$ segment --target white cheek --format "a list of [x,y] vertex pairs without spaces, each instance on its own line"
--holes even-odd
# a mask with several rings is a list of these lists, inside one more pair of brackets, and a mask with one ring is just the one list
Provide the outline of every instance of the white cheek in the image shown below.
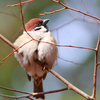
[[38,31],[46,32],[48,30],[43,26],[40,27],[42,28]]
[[26,31],[28,32],[24,31],[23,30],[23,34],[28,34],[26,33],[33,34],[35,32],[33,31]]

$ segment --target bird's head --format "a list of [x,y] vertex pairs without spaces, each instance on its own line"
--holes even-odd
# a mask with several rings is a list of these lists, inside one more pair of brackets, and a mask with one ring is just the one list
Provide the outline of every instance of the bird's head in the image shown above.
[[48,28],[46,24],[48,23],[49,19],[47,19],[43,20],[38,18],[34,18],[32,19],[25,24],[25,27],[26,31],[40,31],[47,32],[48,30]]

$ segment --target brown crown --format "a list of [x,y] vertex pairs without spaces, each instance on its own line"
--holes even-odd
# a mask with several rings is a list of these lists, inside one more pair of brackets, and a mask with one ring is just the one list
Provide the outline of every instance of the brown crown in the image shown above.
[[38,18],[34,18],[32,19],[25,24],[25,27],[26,31],[30,31],[34,28],[35,28],[37,23],[44,21],[43,20]]

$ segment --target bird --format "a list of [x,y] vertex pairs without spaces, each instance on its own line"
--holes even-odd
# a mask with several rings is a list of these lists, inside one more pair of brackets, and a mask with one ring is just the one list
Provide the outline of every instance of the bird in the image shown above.
[[[43,20],[39,18],[34,18],[30,20],[25,24],[25,30],[23,30],[23,34],[16,39],[14,43],[14,45],[18,48],[19,48],[17,52],[14,52],[14,54],[17,59],[21,65],[25,70],[29,81],[31,81],[31,77],[33,80],[33,93],[39,92],[43,92],[43,83],[42,83],[44,79],[45,79],[47,74],[47,70],[45,70],[46,67],[53,68],[55,61],[57,60],[58,50],[57,46],[52,44],[57,44],[56,40],[53,36],[49,30],[47,26],[47,24],[49,21],[49,19],[45,19]],[[42,98],[40,99],[45,99],[45,98],[44,94],[40,95],[36,95],[32,96],[35,97],[37,99]],[[31,40],[33,41],[30,41]],[[28,42],[29,41],[31,42]],[[44,42],[41,42],[42,41]]]

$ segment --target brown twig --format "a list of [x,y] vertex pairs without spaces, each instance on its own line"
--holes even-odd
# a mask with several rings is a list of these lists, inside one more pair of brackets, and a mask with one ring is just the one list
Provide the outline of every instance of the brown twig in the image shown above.
[[30,94],[27,92],[20,91],[18,90],[12,89],[5,87],[0,86],[1,89],[12,91],[25,94]]
[[[100,21],[100,18],[97,17],[87,13],[81,11],[73,8],[69,7],[66,5],[60,2],[60,0],[56,1],[57,0],[52,0],[52,1],[57,3],[63,6],[64,7],[63,10],[68,9],[81,13],[87,16],[89,16],[96,19]],[[50,14],[60,11],[62,11],[62,8],[61,10],[57,10],[50,12],[45,12],[44,14],[40,14],[43,15]]]
[[22,21],[22,25],[23,23],[24,31],[33,39],[27,42],[18,48],[16,50],[15,48],[12,44],[11,46],[11,44],[6,38],[2,38],[2,35],[1,35],[0,39],[1,37],[7,44],[8,42],[8,46],[9,44],[13,49],[14,47],[15,50],[3,59],[0,63],[1,64],[2,64],[4,60],[8,58],[10,56],[16,51],[27,43],[28,43],[33,40],[45,43],[51,44],[56,46],[69,47],[77,48],[86,49],[94,50],[94,51],[96,50],[92,48],[82,47],[75,46],[67,45],[62,45],[51,43],[38,40],[35,39],[26,31],[24,23],[24,19],[22,11],[22,6],[23,2],[20,1],[22,0],[19,0],[20,4],[19,2],[21,15]]
[[49,14],[53,14],[53,13],[61,11],[67,9],[65,7],[51,12],[46,12],[43,14],[39,14],[43,16],[44,15]]
[[2,64],[4,60],[5,60],[10,56],[16,51],[20,48],[24,46],[26,44],[32,41],[32,39],[30,40],[19,47],[17,48],[16,49],[14,48],[16,46],[13,47],[14,46],[11,46],[15,49],[15,50],[8,55],[4,58],[3,59],[0,63],[0,66]]
[[[68,85],[68,88],[73,90],[84,97],[88,99],[90,99],[93,100],[92,99],[93,99],[93,98],[91,99],[92,98],[90,96],[85,93],[74,86],[62,77],[58,74],[52,70],[50,69],[47,70],[50,72],[62,81],[67,85]],[[10,54],[9,55],[13,54],[13,53],[26,44],[33,40],[32,38],[31,40],[27,42],[18,48],[17,48]],[[7,55],[6,59],[8,57]],[[3,62],[5,60],[4,58]]]
[[87,94],[76,87],[69,82],[57,73],[51,69],[47,68],[48,71],[50,72],[64,83],[68,86],[68,89],[72,90],[79,94],[88,100],[94,100],[96,99],[92,97]]
[[[72,90],[79,94],[88,100],[94,100],[96,99],[92,97],[87,94],[73,85],[68,81],[61,76],[53,70],[51,68],[47,67],[46,68],[45,70],[49,71],[51,73],[55,76],[65,84],[68,86],[68,89]],[[40,62],[37,60],[36,59],[36,63],[43,67],[44,67],[44,64]]]
[[[46,43],[57,46],[62,47],[70,47],[82,49],[86,49],[95,51],[96,50],[92,48],[82,47],[75,46],[69,45],[61,45],[48,42],[44,42],[44,41],[37,40],[32,37],[33,38],[19,47],[17,48],[7,39],[2,35],[0,33],[0,38],[10,46],[14,49],[16,49],[4,58],[3,59],[0,63],[0,66],[3,62],[3,61],[13,54],[13,53],[26,44],[32,41],[33,40],[41,42]],[[31,35],[30,34],[30,36],[31,36]]]
[[65,88],[61,89],[52,91],[44,92],[32,93],[28,93],[30,94],[34,96],[34,95],[38,95],[47,94],[60,92],[67,90],[68,90],[68,88]]
[[92,97],[95,98],[96,94],[96,85],[97,77],[97,73],[98,61],[98,53],[100,42],[100,25],[99,27],[99,35],[97,44],[96,48],[95,57],[95,61],[94,72],[94,76],[93,80],[94,78],[93,84],[93,88]]
[[[33,39],[30,40],[19,47],[17,49],[10,41],[0,34],[0,38],[10,46],[14,49],[15,49],[15,50],[5,57],[0,63],[0,66],[3,62],[3,61],[13,54],[13,53],[26,44],[32,41]],[[37,41],[50,44],[61,47],[71,47],[76,48],[85,49],[94,50],[94,51],[96,50],[92,48],[82,47],[75,46],[69,45],[61,45],[48,42],[46,42],[34,39],[36,41]]]
[[0,35],[0,39],[1,39],[10,46],[14,49],[16,49],[16,47],[7,39],[1,34]]
[[20,8],[21,15],[23,27],[25,31],[26,31],[24,23],[24,19],[22,9],[22,4],[21,0],[19,0],[20,4],[19,2]]
[[[16,6],[20,5],[20,3],[16,4],[12,5],[7,5],[6,8]],[[21,3],[21,4],[28,3],[33,1],[35,0],[30,0],[22,2]]]
[[3,89],[16,92],[25,94],[29,94],[26,96],[32,96],[36,95],[47,94],[60,92],[67,90],[68,90],[68,87],[62,89],[50,91],[44,92],[33,93],[25,92],[17,90],[4,87],[0,86],[1,89]]
[[0,94],[0,96],[4,97],[17,99],[22,98],[27,98],[31,95],[30,94],[21,96],[12,96]]
[[40,41],[35,39],[26,31],[26,30],[24,22],[24,19],[22,9],[22,4],[21,0],[19,0],[20,4],[19,2],[20,6],[20,9],[22,21],[22,23],[24,30],[33,40],[38,41]]
[[98,62],[97,66],[100,65],[100,62]]
[[83,14],[87,16],[89,16],[96,19],[100,21],[100,18],[97,17],[87,13],[81,11],[67,6],[68,5],[65,5],[59,1],[51,0],[53,1],[60,4],[61,5],[65,7],[67,8],[65,9],[69,9]]

